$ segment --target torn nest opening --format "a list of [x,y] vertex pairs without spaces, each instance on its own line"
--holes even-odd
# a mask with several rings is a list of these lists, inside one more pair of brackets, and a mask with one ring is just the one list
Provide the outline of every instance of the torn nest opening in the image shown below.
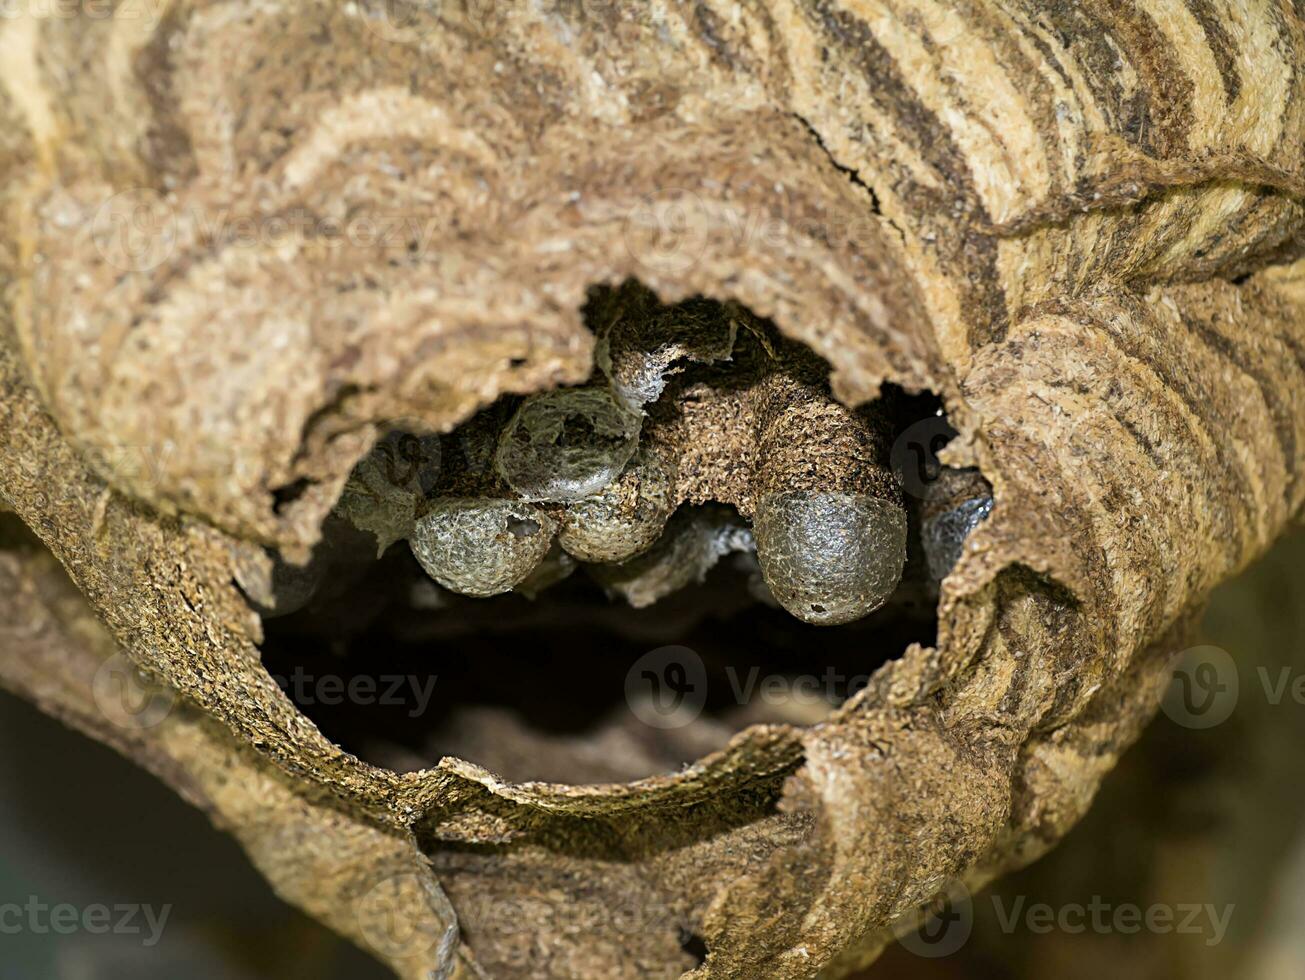
[[[253,598],[265,620],[264,663],[298,706],[340,745],[368,760],[401,770],[429,767],[445,754],[467,758],[512,781],[614,782],[668,771],[721,747],[740,728],[756,723],[814,724],[866,684],[874,670],[913,643],[934,642],[939,583],[957,560],[966,536],[992,509],[991,488],[977,471],[945,468],[936,455],[953,434],[934,395],[911,396],[890,385],[870,404],[850,409],[832,397],[827,363],[739,305],[698,298],[667,306],[637,283],[593,289],[584,316],[595,335],[595,370],[586,385],[500,399],[445,435],[391,430],[354,470],[308,564],[297,567],[274,557],[270,588]],[[324,697],[321,678],[339,679]]]

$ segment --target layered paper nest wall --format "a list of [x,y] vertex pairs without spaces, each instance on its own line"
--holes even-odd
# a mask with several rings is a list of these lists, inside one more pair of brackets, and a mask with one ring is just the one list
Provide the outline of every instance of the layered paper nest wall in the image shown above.
[[[1300,255],[1305,127],[1305,15],[1279,3],[801,2],[336,4],[125,2],[110,13],[14,17],[0,26],[5,306],[0,368],[0,499],[41,542],[16,536],[0,556],[0,682],[149,767],[238,838],[280,895],[378,953],[402,976],[834,977],[866,962],[953,879],[975,886],[1046,851],[1084,813],[1099,781],[1152,713],[1184,626],[1210,589],[1259,554],[1301,512],[1305,403],[1305,265]],[[752,727],[682,772],[625,785],[510,784],[464,760],[402,775],[368,765],[334,745],[280,692],[260,663],[261,622],[232,579],[267,546],[304,558],[354,463],[393,419],[444,432],[499,396],[578,382],[590,372],[593,338],[579,315],[588,288],[635,278],[668,303],[694,294],[740,302],[828,360],[835,394],[850,406],[875,398],[884,382],[939,395],[959,432],[948,461],[982,468],[996,503],[941,590],[937,647],[911,647],[822,725]],[[94,677],[119,648],[175,706],[153,727],[118,728],[94,704]],[[422,229],[419,248],[343,242],[325,232],[364,218]],[[706,943],[705,963],[684,949],[686,934]]]

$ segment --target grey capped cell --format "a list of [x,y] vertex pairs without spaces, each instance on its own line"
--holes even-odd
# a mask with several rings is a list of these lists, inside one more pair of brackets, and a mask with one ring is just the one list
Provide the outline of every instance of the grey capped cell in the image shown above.
[[417,521],[409,542],[412,552],[427,573],[440,584],[453,591],[470,596],[490,596],[509,591],[532,573],[548,553],[556,528],[555,522],[539,508],[520,501],[478,498],[442,498],[433,502],[426,514]]
[[817,625],[835,625],[858,619],[882,605],[890,597],[900,578],[906,555],[907,525],[904,509],[894,501],[867,494],[804,492],[770,494],[759,499],[754,517],[757,554],[765,580],[777,601],[795,617]]
[[992,496],[981,496],[961,501],[952,507],[923,520],[921,534],[930,576],[935,581],[940,581],[948,575],[961,556],[965,540],[975,527],[989,516],[993,505]]
[[625,468],[637,449],[642,417],[621,406],[606,389],[600,388],[560,389],[526,398],[499,436],[495,462],[498,473],[523,500],[543,502],[571,502],[590,496],[605,487]]
[[572,555],[584,562],[621,562],[642,553],[656,543],[675,507],[673,470],[660,454],[642,448],[619,477],[595,494],[568,505],[560,520],[559,543]]

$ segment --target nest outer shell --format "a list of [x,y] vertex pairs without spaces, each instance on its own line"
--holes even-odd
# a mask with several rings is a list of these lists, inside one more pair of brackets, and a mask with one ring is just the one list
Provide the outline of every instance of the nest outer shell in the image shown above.
[[[1233,26],[1218,5],[1194,0],[1116,13],[1108,4],[943,5],[924,18],[893,7],[871,22],[842,2],[671,5],[660,14],[630,5],[467,4],[448,14],[294,2],[278,6],[172,3],[159,20],[19,18],[8,24],[0,101],[5,194],[6,345],[0,351],[0,496],[58,559],[113,643],[184,708],[145,736],[124,740],[88,709],[85,656],[113,656],[64,625],[0,665],[2,682],[150,765],[234,832],[281,894],[374,949],[404,975],[806,977],[862,965],[952,878],[974,885],[1040,854],[1075,823],[1103,775],[1153,712],[1168,653],[1209,590],[1258,555],[1301,511],[1305,424],[1305,264],[1300,262],[1305,26],[1290,10],[1246,9]],[[510,784],[460,759],[401,776],[344,754],[297,711],[259,665],[260,624],[231,580],[241,557],[266,544],[304,558],[354,464],[396,417],[445,432],[496,397],[585,380],[594,345],[578,314],[590,286],[638,277],[668,303],[695,294],[739,302],[827,359],[835,393],[850,406],[874,398],[884,381],[940,394],[959,433],[950,461],[982,468],[996,501],[943,587],[937,647],[910,649],[827,722],[810,729],[756,726],[682,772],[623,785]],[[4,555],[4,623],[30,623],[44,559],[20,550]],[[374,916],[400,909],[432,937],[417,949],[377,948]],[[123,212],[156,222],[143,247],[118,236]],[[397,235],[393,251],[348,224],[360,213]],[[680,946],[684,929],[702,937],[711,953],[700,967]]]

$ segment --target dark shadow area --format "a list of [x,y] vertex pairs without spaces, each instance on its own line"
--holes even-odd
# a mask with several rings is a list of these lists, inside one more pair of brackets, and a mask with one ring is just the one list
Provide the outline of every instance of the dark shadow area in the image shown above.
[[[337,513],[326,524],[310,600],[265,619],[264,665],[302,711],[334,742],[365,760],[401,771],[430,766],[446,755],[466,758],[512,781],[612,782],[669,772],[723,746],[739,730],[756,723],[815,724],[867,684],[871,675],[914,643],[931,645],[935,638],[938,571],[924,549],[936,487],[947,481],[937,454],[954,435],[934,394],[911,395],[888,383],[874,403],[855,410],[878,435],[877,460],[861,460],[896,475],[908,528],[905,568],[891,598],[873,613],[841,626],[810,626],[778,607],[761,574],[748,522],[715,497],[702,511],[746,537],[699,581],[678,588],[642,609],[620,599],[600,566],[576,566],[554,546],[548,561],[572,567],[543,584],[488,598],[468,598],[434,584],[401,540],[376,559],[374,540]],[[491,471],[490,454],[519,396],[509,396],[487,408],[422,453],[443,463],[445,473],[422,487],[424,506],[441,497],[516,499]],[[751,347],[732,361],[697,367],[718,393],[755,382],[770,341],[749,334]],[[673,308],[693,324],[721,320],[723,305],[698,298]],[[598,290],[591,295],[588,318],[617,294]],[[673,416],[682,406],[667,393],[665,411]],[[416,436],[397,437],[419,446]]]
[[[635,283],[592,289],[583,314],[598,335],[595,372],[607,371],[610,391],[639,392],[642,434],[676,460],[678,499],[687,499],[653,545],[626,554],[668,556],[652,573],[639,557],[622,566],[577,565],[555,542],[546,558],[530,551],[530,577],[498,579],[506,552],[490,531],[440,555],[443,582],[472,592],[518,588],[489,598],[467,598],[434,583],[401,540],[377,560],[370,531],[390,490],[370,488],[382,470],[394,487],[395,459],[382,446],[354,472],[362,489],[328,520],[317,556],[300,578],[313,580],[298,601],[265,616],[264,665],[302,711],[335,743],[364,759],[399,771],[430,766],[446,755],[467,758],[512,781],[612,782],[669,772],[723,746],[739,730],[756,723],[812,725],[866,685],[874,672],[914,643],[934,643],[939,573],[930,508],[946,475],[936,455],[954,434],[934,394],[911,395],[887,383],[874,403],[829,415],[828,364],[739,307],[697,297],[667,307]],[[751,525],[733,508],[760,491],[762,421],[787,412],[821,420],[772,444],[811,446],[811,453],[785,456],[785,479],[839,480],[829,461],[880,480],[881,501],[899,495],[908,530],[905,567],[890,599],[867,616],[839,626],[810,626],[780,608],[762,575]],[[506,529],[524,539],[539,533],[542,521],[563,522],[562,498],[522,491],[502,464],[503,446],[527,438],[512,411],[524,401],[506,396],[443,436],[392,435],[417,450],[431,482],[422,481],[414,509],[419,519],[443,499],[467,510],[474,502],[541,501],[538,520],[513,517]],[[564,467],[573,439],[588,447],[596,430],[563,419],[552,436],[543,419],[553,407],[531,417],[545,457]],[[701,549],[714,548],[715,567],[699,578]],[[444,528],[465,528],[440,510]],[[688,448],[705,444],[712,450],[699,458]],[[807,608],[824,614],[818,593]],[[384,540],[414,533],[401,527]]]
[[[764,721],[812,723],[865,685],[874,671],[914,642],[932,643],[936,622],[900,606],[888,606],[855,623],[837,627],[813,627],[756,600],[749,591],[749,571],[726,559],[700,583],[641,610],[609,598],[581,571],[532,600],[518,593],[477,600],[434,591],[402,542],[350,584],[348,597],[334,596],[329,582],[320,598],[295,615],[265,622],[264,665],[302,710],[338,745],[373,761],[390,761],[397,745],[415,764],[475,750],[477,739],[463,729],[479,719],[499,724],[504,739],[533,736],[560,744],[620,728],[652,750],[668,771],[711,750],[744,725]],[[670,699],[682,684],[696,715],[684,727],[697,726],[700,735],[642,724],[629,698],[645,677]],[[323,633],[322,603],[335,607],[333,629]],[[358,616],[346,625],[338,619],[349,610]]]
[[142,913],[135,918],[142,931],[94,934],[81,930],[65,935],[28,929],[0,937],[0,979],[9,980],[340,980],[382,980],[390,975],[367,955],[274,897],[233,839],[215,831],[204,815],[187,805],[166,786],[109,749],[79,735],[8,694],[0,695],[0,905],[37,901],[51,906],[66,903],[82,909],[95,905],[149,905],[159,912],[170,906],[156,943],[144,945],[151,933]]

